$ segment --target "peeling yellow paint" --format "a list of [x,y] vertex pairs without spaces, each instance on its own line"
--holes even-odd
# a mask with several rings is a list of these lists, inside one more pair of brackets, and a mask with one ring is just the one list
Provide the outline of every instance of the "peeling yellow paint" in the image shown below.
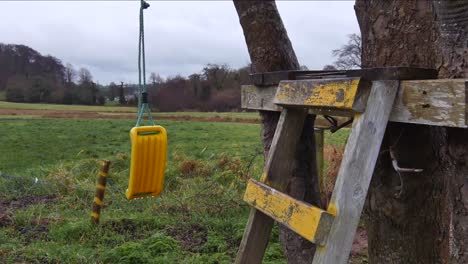
[[352,109],[357,96],[360,79],[350,79],[346,80],[340,80],[323,82],[314,87],[307,83],[298,81],[284,82],[281,83],[275,97],[275,102],[281,104],[290,104],[319,107],[327,107],[343,109]]
[[334,203],[329,203],[328,207],[327,212],[333,215],[333,216],[337,216],[338,212],[338,208],[336,204]]
[[312,95],[307,98],[304,102],[309,105],[326,106],[340,108],[350,109],[352,108],[357,91],[359,82],[359,80],[353,80],[349,82],[331,82],[326,84],[320,85],[315,89]]
[[287,195],[273,189],[256,181],[250,180],[248,184],[244,197],[244,199],[247,203],[273,218],[277,221],[287,226],[294,231],[305,238],[313,242],[316,242],[317,231],[320,221],[324,214],[328,214],[327,212],[319,208],[294,199]]

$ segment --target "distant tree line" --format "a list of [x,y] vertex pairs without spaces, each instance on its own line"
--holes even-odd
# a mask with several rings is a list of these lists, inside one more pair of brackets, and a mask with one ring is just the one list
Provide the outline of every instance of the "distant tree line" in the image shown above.
[[[90,105],[103,104],[107,101],[111,101],[115,104],[129,105],[136,105],[138,101],[138,86],[134,84],[117,83],[113,82],[105,86],[94,83],[92,73],[86,68],[75,69],[70,63],[65,65],[58,59],[49,55],[45,56],[25,45],[0,44],[0,92],[4,92],[7,101],[16,102],[74,104],[83,104]],[[207,64],[199,73],[195,73],[185,77],[179,75],[163,78],[152,72],[148,81],[148,89],[150,101],[152,106],[162,111],[198,110],[203,111],[228,111],[240,109],[240,85],[248,82],[249,68],[231,69],[227,65]]]
[[[110,102],[122,105],[136,105],[138,101],[138,85],[112,82],[106,86],[100,85],[93,81],[93,77],[90,71],[85,68],[76,69],[69,63],[65,65],[58,59],[50,55],[44,56],[31,48],[24,45],[0,44],[0,92],[5,93],[6,101],[19,102],[100,105]],[[147,81],[150,105],[160,111],[183,111],[187,110],[206,111],[235,111],[240,109],[241,93],[241,85],[249,82],[250,66],[234,69],[225,64],[207,64],[199,72],[191,74],[187,77],[177,75],[164,78],[156,73],[151,73]],[[325,65],[324,70],[361,68],[361,37],[356,34],[352,34],[348,36],[348,43],[331,53],[338,59],[331,65]],[[301,66],[301,70],[307,70],[307,66]]]
[[95,83],[89,70],[82,68],[76,71],[70,63],[64,66],[60,60],[50,55],[44,56],[33,49],[24,45],[0,44],[0,90],[5,92],[6,101],[19,102],[42,103],[83,104],[93,105],[94,104],[104,104],[105,98],[100,89],[99,85]]
[[239,69],[231,69],[226,65],[208,64],[198,73],[194,73],[188,76],[188,78],[178,75],[164,79],[154,73],[150,73],[149,88],[149,94],[151,101],[155,107],[161,111],[176,111],[187,110],[210,111],[231,111],[240,109],[240,88],[242,84],[248,83],[250,71],[248,67],[243,67]]

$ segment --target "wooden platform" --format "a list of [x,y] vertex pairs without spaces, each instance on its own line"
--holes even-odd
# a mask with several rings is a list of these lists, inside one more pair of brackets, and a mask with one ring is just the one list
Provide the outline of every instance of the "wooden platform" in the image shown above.
[[[399,82],[399,89],[390,117],[390,121],[396,122],[420,124],[437,126],[458,127],[464,128],[468,127],[468,110],[466,106],[468,99],[468,79],[439,79],[437,80],[404,80]],[[296,86],[311,87],[317,84],[317,80],[306,80],[282,81],[278,85],[271,86],[264,86],[246,85],[242,86],[242,108],[256,110],[281,111],[285,106],[314,105],[305,103],[310,95],[310,94],[293,91],[296,93],[287,92],[293,81]],[[343,116],[352,116],[357,112],[363,112],[359,102],[366,102],[368,96],[365,86],[362,92],[355,94],[356,105],[352,107],[346,106],[322,108],[318,107],[309,109],[309,113]],[[343,89],[343,93],[351,90]],[[329,98],[322,102],[330,102]],[[283,96],[288,93],[292,96]],[[326,91],[330,94],[330,88]]]
[[[468,99],[468,83],[466,79],[435,79],[434,70],[413,68],[396,67],[394,68],[367,69],[348,71],[299,71],[256,74],[252,76],[253,85],[242,86],[242,107],[247,109],[271,111],[281,111],[265,168],[260,181],[251,179],[248,183],[244,199],[252,208],[236,259],[236,263],[261,263],[270,235],[274,220],[317,245],[313,264],[347,264],[354,236],[361,214],[388,121],[429,125],[466,128],[468,116],[466,104]],[[353,117],[352,129],[347,142],[331,199],[325,210],[296,199],[287,194],[289,181],[293,171],[296,149],[306,116],[311,113],[321,115]],[[411,80],[419,78],[425,80]]]

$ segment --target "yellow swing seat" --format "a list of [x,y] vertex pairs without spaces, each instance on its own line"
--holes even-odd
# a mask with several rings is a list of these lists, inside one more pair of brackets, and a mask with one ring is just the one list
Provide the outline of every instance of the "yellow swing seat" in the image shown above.
[[164,177],[166,167],[167,151],[167,134],[165,129],[161,126],[139,126],[131,129],[130,133],[131,143],[131,160],[129,185],[126,194],[127,199],[133,199],[159,195],[163,189]]

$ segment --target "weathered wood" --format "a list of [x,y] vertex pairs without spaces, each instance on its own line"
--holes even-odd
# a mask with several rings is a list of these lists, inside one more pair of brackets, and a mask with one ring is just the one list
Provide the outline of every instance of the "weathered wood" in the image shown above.
[[268,215],[278,222],[286,226],[306,239],[320,245],[325,241],[334,218],[331,214],[317,207],[295,199],[264,184],[252,179],[248,182],[246,191],[243,199],[250,205]]
[[[467,80],[463,79],[440,79],[438,80],[421,80],[401,81],[401,87],[391,114],[390,121],[396,122],[421,124],[437,126],[458,127],[466,128],[468,116],[466,103],[467,95],[465,84]],[[275,94],[277,89],[275,86],[261,87],[256,88],[262,92],[255,97],[249,94],[254,90],[248,86],[243,86],[242,102],[242,106],[247,109],[273,111],[279,111],[278,107],[273,105],[271,101]],[[321,114],[349,116],[351,113],[321,109],[310,109],[309,113]],[[247,98],[255,98],[248,101],[244,99]]]
[[101,166],[96,185],[96,189],[95,196],[93,201],[93,205],[92,209],[91,218],[93,224],[99,224],[100,218],[101,209],[103,205],[104,196],[106,188],[107,177],[110,165],[110,161],[106,160],[102,160],[104,161],[101,161]]
[[242,97],[241,104],[242,108],[249,109],[253,109],[260,110],[267,109],[271,111],[281,111],[283,108],[273,103],[277,87],[278,86],[261,87],[250,85],[243,85],[241,91],[241,99]]
[[288,81],[280,81],[273,103],[279,105],[286,107],[309,107],[323,109],[335,109],[355,113],[364,111],[370,89],[370,82],[362,80],[359,78],[338,78],[334,79],[319,79]]
[[420,124],[435,125],[443,124],[450,127],[466,127],[467,110],[466,103],[467,96],[464,79],[456,79],[446,80],[442,79],[440,80],[425,80],[401,81],[401,86],[390,117],[391,121]]
[[437,78],[437,70],[433,69],[408,67],[385,67],[383,68],[369,68],[349,70],[340,70],[328,71],[314,70],[300,71],[302,70],[268,72],[251,74],[250,77],[250,84],[260,86],[274,86],[279,85],[280,81],[287,80],[317,79],[332,78],[359,77],[368,80],[412,80],[433,79]]
[[360,217],[368,189],[380,148],[390,114],[398,89],[399,81],[374,81],[372,87],[365,113],[356,115],[348,141],[335,185],[332,197],[327,210],[336,216],[331,228],[329,235],[326,241],[326,246],[318,246],[315,255],[313,263],[319,264],[346,264],[348,259],[356,229],[359,223]]
[[[281,114],[270,149],[268,159],[262,177],[262,181],[274,188],[280,191],[285,191],[289,176],[292,171],[293,164],[296,147],[301,135],[307,113],[304,109],[284,109]],[[251,209],[251,211],[237,255],[235,263],[261,263],[270,235],[273,224],[273,219],[256,209]]]

